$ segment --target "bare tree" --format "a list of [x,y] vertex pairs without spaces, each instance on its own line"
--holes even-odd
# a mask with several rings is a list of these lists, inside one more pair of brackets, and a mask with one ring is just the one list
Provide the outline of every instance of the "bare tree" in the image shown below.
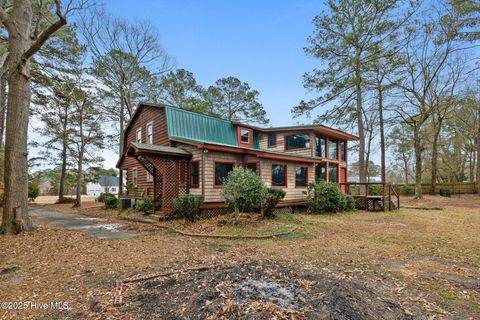
[[5,186],[2,224],[0,228],[0,232],[6,234],[15,234],[25,230],[31,230],[33,226],[28,216],[27,195],[28,182],[27,137],[31,91],[30,84],[31,80],[30,71],[31,58],[45,43],[54,33],[67,23],[67,18],[72,11],[84,6],[86,2],[67,1],[62,7],[62,1],[54,0],[53,12],[49,11],[44,15],[42,10],[39,10],[40,16],[34,16],[34,3],[27,0],[14,0],[11,6],[5,5],[0,8],[0,21],[8,33],[8,52],[3,55],[2,73],[6,72],[8,85],[6,139],[5,148]]
[[[123,152],[123,131],[126,123],[133,114],[133,104],[140,98],[147,96],[148,87],[155,84],[154,78],[173,69],[173,62],[169,55],[163,50],[160,44],[159,36],[154,27],[147,21],[137,21],[132,24],[124,20],[115,18],[101,10],[93,10],[81,18],[80,29],[93,57],[93,67],[96,75],[108,89],[105,93],[105,97],[112,99],[112,104],[107,110],[112,120],[117,123],[118,135],[117,135],[119,158]],[[122,194],[123,171],[119,170],[119,194]]]

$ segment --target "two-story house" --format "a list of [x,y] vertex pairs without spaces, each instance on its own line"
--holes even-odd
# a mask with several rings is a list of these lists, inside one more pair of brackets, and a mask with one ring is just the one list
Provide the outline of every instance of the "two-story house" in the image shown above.
[[146,103],[140,103],[124,132],[124,152],[116,167],[123,169],[126,175],[130,194],[140,197],[151,195],[154,199],[155,211],[167,216],[173,212],[173,199],[181,193],[204,195],[205,208],[224,208],[224,200],[221,194],[222,184],[227,175],[234,167],[242,166],[256,172],[268,187],[285,189],[286,195],[283,205],[299,203],[306,200],[305,191],[309,183],[319,179],[337,183],[347,181],[347,141],[359,139],[356,136],[321,125],[313,125],[267,128],[263,128],[230,121],[169,106]]

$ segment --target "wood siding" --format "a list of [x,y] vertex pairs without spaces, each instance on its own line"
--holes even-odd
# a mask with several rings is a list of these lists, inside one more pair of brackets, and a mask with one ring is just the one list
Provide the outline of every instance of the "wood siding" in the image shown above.
[[[143,110],[139,111],[134,119],[125,133],[124,149],[125,153],[130,142],[136,142],[136,133],[138,129],[141,129],[142,135],[142,143],[147,143],[147,125],[151,123],[153,124],[153,144],[157,145],[170,146],[170,142],[168,137],[165,112],[163,108],[148,106],[142,106]],[[135,158],[126,156],[121,168],[127,172],[126,178],[128,186],[132,181],[132,174],[133,168],[137,168],[138,175],[137,182],[137,189],[133,192],[137,197],[149,195],[153,195],[153,181],[147,181],[147,171]]]

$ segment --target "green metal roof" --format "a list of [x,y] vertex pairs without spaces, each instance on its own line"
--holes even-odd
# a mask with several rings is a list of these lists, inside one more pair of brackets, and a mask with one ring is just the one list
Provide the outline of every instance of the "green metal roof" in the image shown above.
[[[204,143],[221,144],[231,146],[238,146],[236,130],[235,125],[230,121],[174,107],[170,106],[165,106],[168,134],[171,139],[177,138],[187,140],[192,140]],[[253,138],[253,148],[259,148],[259,141],[258,132],[254,131]]]

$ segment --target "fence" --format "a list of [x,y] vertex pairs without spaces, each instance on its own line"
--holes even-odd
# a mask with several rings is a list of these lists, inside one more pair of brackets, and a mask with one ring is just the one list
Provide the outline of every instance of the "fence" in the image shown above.
[[[448,190],[452,194],[474,194],[478,192],[477,186],[477,182],[460,182],[456,183],[436,183],[436,194],[439,194],[441,189],[444,190]],[[393,186],[397,192],[402,195],[409,195],[414,194],[415,186],[414,184],[398,184]],[[431,185],[423,183],[422,186],[422,194],[431,194]]]

